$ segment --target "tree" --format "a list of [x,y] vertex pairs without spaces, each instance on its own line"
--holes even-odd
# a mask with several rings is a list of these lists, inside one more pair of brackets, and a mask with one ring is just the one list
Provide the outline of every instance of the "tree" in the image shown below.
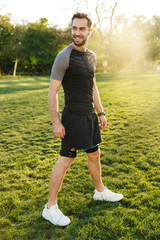
[[98,0],[96,2],[95,11],[97,18],[97,22],[94,26],[94,31],[96,32],[93,36],[91,41],[95,42],[94,47],[96,54],[97,52],[98,60],[98,65],[102,66],[103,68],[103,72],[107,72],[107,68],[110,64],[112,52],[112,43],[113,23],[113,18],[114,16],[117,3],[116,1],[112,1],[104,0],[106,1]]
[[10,16],[8,15],[0,15],[0,75],[1,76],[1,71],[6,72],[4,71],[9,72],[11,63],[11,46],[13,31],[13,26],[10,22]]
[[13,32],[12,47],[12,58],[14,62],[14,67],[13,74],[14,78],[16,76],[17,66],[19,61],[21,60],[22,56],[22,45],[24,32],[26,31],[27,26],[23,25],[16,25],[14,28]]
[[146,38],[148,45],[148,50],[147,54],[148,58],[149,58],[153,61],[159,62],[160,60],[160,17],[156,16],[153,16],[151,20],[147,22],[148,27],[147,29]]
[[24,68],[29,70],[27,71],[31,72],[34,71],[41,72],[45,72],[50,71],[51,66],[55,57],[57,54],[60,47],[58,43],[57,42],[57,38],[55,34],[54,29],[50,28],[48,28],[48,20],[43,18],[44,19],[41,19],[35,23],[31,23],[28,25],[28,29],[24,32],[24,35],[22,45],[24,57]]

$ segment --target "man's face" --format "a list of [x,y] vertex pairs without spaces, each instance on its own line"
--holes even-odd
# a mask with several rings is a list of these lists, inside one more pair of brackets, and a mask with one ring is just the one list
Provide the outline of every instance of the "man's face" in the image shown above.
[[77,46],[83,46],[86,42],[87,44],[87,39],[88,41],[90,34],[91,36],[91,31],[88,27],[87,22],[88,22],[86,18],[81,18],[83,19],[77,18],[76,17],[73,21],[72,26],[72,33],[71,35],[73,43]]

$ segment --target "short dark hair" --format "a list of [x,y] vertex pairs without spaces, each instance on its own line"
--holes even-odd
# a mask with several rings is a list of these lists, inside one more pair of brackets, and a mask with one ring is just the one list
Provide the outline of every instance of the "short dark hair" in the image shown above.
[[73,24],[73,20],[76,18],[80,18],[81,19],[86,18],[87,20],[87,24],[89,29],[92,25],[92,21],[88,14],[84,13],[75,13],[72,18],[72,22]]

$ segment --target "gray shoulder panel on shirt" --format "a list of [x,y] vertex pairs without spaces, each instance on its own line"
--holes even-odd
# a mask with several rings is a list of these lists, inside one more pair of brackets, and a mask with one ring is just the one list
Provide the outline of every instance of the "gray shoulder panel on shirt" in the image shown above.
[[69,62],[70,54],[73,48],[73,47],[71,44],[69,45],[65,48],[56,56],[52,69],[51,75],[51,79],[53,79],[57,80],[62,81],[66,71],[69,66]]

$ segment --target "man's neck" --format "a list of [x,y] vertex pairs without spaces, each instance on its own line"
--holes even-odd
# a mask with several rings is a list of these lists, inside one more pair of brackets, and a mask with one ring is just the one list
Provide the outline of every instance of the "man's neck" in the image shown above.
[[76,49],[80,51],[84,51],[85,53],[86,49],[87,44],[82,45],[84,46],[79,46],[75,45],[72,41],[72,46]]

